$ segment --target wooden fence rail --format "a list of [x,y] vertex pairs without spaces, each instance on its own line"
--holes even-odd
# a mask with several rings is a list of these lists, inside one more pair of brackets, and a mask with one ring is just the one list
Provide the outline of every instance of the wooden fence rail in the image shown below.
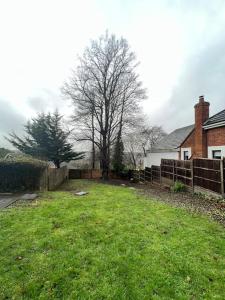
[[184,160],[162,159],[161,161],[161,165],[159,166],[146,167],[144,171],[135,171],[135,179],[140,181],[155,182],[164,184],[168,184],[172,185],[176,181],[182,182],[184,184],[193,191],[203,188],[203,189],[211,191],[224,196],[225,190],[225,159],[221,160],[213,159],[207,159],[197,158],[195,159],[182,161]]
[[224,185],[223,178],[222,180],[223,167],[221,168],[221,161],[223,166],[223,162],[224,161],[209,159],[194,159],[193,162],[193,176],[194,186],[198,186],[212,191],[221,194],[223,194],[223,190],[222,186]]

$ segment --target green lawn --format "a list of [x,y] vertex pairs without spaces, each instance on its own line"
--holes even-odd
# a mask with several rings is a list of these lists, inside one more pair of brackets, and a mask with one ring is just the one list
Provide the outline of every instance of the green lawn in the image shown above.
[[82,189],[90,191],[87,196],[76,197],[69,191],[46,192],[38,203],[30,206],[13,208],[0,212],[0,299],[142,299],[225,299],[225,232],[222,226],[204,217],[149,199],[144,198],[128,188],[112,186],[85,181],[70,181],[65,188],[70,189]]

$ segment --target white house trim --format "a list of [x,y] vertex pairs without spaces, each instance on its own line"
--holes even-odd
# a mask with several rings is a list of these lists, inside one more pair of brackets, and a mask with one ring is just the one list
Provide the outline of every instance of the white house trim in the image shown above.
[[208,146],[208,158],[211,159],[213,158],[212,154],[213,150],[221,150],[221,156],[224,157],[225,157],[225,145],[221,146]]
[[188,153],[188,159],[190,159],[192,154],[191,147],[186,147],[188,148],[181,148],[181,160],[184,160],[184,152],[187,151]]
[[209,129],[216,128],[220,127],[225,126],[225,122],[223,120],[222,122],[218,122],[213,124],[203,126],[204,129]]

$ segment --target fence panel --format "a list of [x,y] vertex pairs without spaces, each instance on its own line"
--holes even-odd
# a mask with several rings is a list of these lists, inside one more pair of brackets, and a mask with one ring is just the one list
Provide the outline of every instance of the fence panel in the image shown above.
[[193,180],[195,186],[199,186],[217,193],[222,193],[221,170],[221,162],[220,160],[212,159],[193,159],[193,170],[194,176]]
[[151,165],[153,166],[151,167],[152,173],[152,181],[160,182],[161,178],[160,172],[161,174],[160,167],[160,166]]
[[102,174],[101,175],[101,170],[97,169],[69,169],[69,179],[97,179],[101,178]]
[[140,171],[138,170],[133,170],[133,178],[135,182],[139,182],[140,180]]
[[79,169],[69,169],[69,179],[81,179],[81,170]]
[[140,181],[143,182],[145,181],[145,170],[140,170]]
[[150,182],[152,181],[152,172],[151,168],[147,167],[145,167],[145,181]]
[[68,179],[68,170],[66,166],[65,166],[61,168],[49,168],[48,171],[48,190],[54,190],[58,187],[67,179]]
[[225,157],[223,160],[223,177],[222,175],[223,183],[223,196],[225,196]]
[[161,176],[174,181],[174,177],[175,173],[174,170],[175,160],[171,159],[162,159],[161,162]]
[[175,165],[174,172],[175,170],[174,179],[175,181],[179,181],[183,183],[188,186],[192,186],[192,162],[187,160],[177,160],[175,161]]

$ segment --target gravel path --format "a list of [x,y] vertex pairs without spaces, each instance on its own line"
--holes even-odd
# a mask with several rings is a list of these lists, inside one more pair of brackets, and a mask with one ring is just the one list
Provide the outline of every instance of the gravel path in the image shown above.
[[193,195],[190,193],[175,193],[171,192],[167,189],[151,184],[141,188],[141,193],[155,199],[168,203],[177,207],[182,207],[187,209],[192,212],[197,212],[205,214],[209,216],[215,220],[219,222],[225,227],[225,199],[219,198],[213,198],[212,196],[198,195]]

